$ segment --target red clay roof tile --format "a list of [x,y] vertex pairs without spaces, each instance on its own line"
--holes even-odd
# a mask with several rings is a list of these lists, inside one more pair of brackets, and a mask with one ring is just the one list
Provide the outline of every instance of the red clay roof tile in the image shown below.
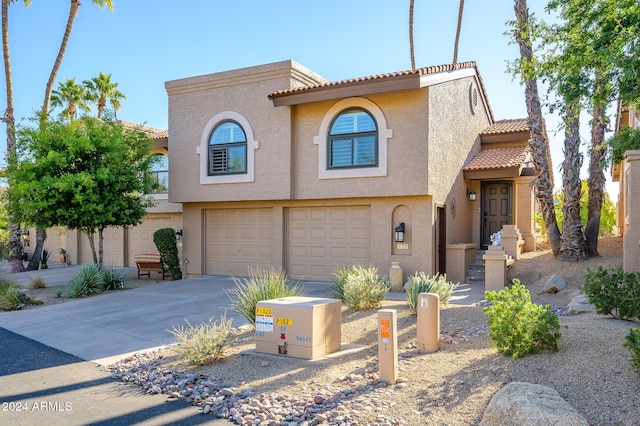
[[517,132],[530,131],[528,119],[524,118],[520,119],[509,119],[501,120],[497,121],[490,126],[488,128],[481,132],[481,135],[490,135],[503,134]]
[[505,168],[520,167],[526,159],[527,153],[529,148],[526,146],[520,146],[516,147],[511,147],[491,148],[483,149],[470,161],[468,165],[464,167],[464,170],[469,171],[487,170]]

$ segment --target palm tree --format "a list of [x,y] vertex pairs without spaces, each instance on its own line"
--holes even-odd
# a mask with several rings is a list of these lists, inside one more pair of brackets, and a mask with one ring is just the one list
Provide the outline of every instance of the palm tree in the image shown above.
[[[42,109],[43,119],[45,119],[49,111],[50,100],[52,93],[55,80],[63,59],[73,27],[74,21],[79,9],[80,4],[80,0],[70,0],[70,7],[66,26],[62,41],[48,80],[45,91],[45,95]],[[111,10],[113,10],[112,0],[93,0],[93,4],[102,8],[106,5]]]
[[[15,153],[15,121],[13,105],[13,93],[12,76],[9,43],[8,15],[9,5],[16,0],[2,0],[2,5],[1,9],[2,17],[2,37],[4,68],[5,74],[6,98],[7,107],[1,120],[6,124],[7,146],[7,156],[10,157]],[[12,265],[16,265],[16,270],[24,270],[21,260],[23,249],[21,237],[20,225],[10,220],[9,223],[9,260]],[[31,1],[29,0],[23,0],[25,6],[30,7]]]
[[75,78],[71,78],[59,83],[58,89],[52,91],[51,100],[51,105],[54,107],[64,107],[63,114],[71,121],[76,117],[77,107],[79,107],[87,112],[91,111],[86,101],[90,99],[90,95],[84,87],[75,83]]
[[454,46],[453,65],[457,63],[458,49],[459,41],[461,30],[462,17],[463,13],[464,5],[464,0],[460,0],[459,7],[458,19],[457,24],[456,35],[455,39]]
[[525,99],[527,108],[529,124],[532,136],[529,142],[536,174],[533,184],[535,196],[540,206],[547,232],[547,236],[554,255],[558,255],[561,245],[561,237],[554,210],[553,189],[553,176],[551,172],[551,160],[547,133],[538,92],[537,80],[533,66],[533,56],[531,40],[528,9],[526,0],[514,0],[514,9],[516,20],[514,35],[519,47],[521,59],[521,68],[522,78],[525,85]]
[[105,74],[100,71],[98,76],[83,82],[83,85],[90,96],[90,99],[96,101],[98,106],[97,118],[100,120],[108,99],[114,111],[114,116],[121,107],[120,100],[127,98],[117,89],[118,83],[111,82],[111,74]]
[[409,17],[409,33],[410,51],[411,69],[415,71],[415,56],[414,51],[413,28],[414,5],[414,0],[410,0]]
[[[44,99],[41,112],[41,120],[47,120],[48,116],[51,97],[55,80],[63,59],[68,43],[76,16],[78,12],[80,4],[80,0],[70,0],[70,6],[68,18],[65,30],[58,53],[53,66],[46,86]],[[39,260],[46,236],[46,230],[42,229],[37,229],[36,236],[36,247],[27,268],[29,270],[37,270],[39,266]],[[113,10],[112,0],[93,0],[93,4],[101,7],[108,6],[110,10]]]

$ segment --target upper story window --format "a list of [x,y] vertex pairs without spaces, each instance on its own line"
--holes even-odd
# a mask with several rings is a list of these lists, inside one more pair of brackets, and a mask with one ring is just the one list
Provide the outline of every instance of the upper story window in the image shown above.
[[369,167],[374,167],[378,165],[378,135],[376,123],[372,116],[365,109],[353,108],[344,111],[337,116],[330,128],[328,139],[328,168]]
[[152,165],[150,173],[151,179],[152,181],[150,193],[153,194],[164,194],[168,193],[168,157],[163,154],[154,154],[154,162]]
[[247,173],[247,140],[245,132],[237,122],[229,120],[218,124],[214,129],[209,139],[208,158],[208,175]]

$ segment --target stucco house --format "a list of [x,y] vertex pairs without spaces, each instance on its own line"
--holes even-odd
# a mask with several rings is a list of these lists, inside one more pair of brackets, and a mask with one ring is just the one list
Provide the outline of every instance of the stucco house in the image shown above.
[[[135,254],[154,252],[153,231],[167,226],[181,231],[180,254],[187,274],[246,276],[250,267],[273,265],[286,271],[291,278],[328,281],[338,265],[372,264],[385,274],[392,262],[399,262],[406,275],[419,271],[429,274],[446,273],[452,281],[464,281],[475,250],[490,244],[490,236],[507,224],[516,225],[523,250],[535,250],[534,201],[530,185],[534,175],[527,145],[530,135],[526,119],[495,121],[478,67],[473,61],[331,82],[292,60],[278,62],[165,82],[169,108],[169,130],[148,129],[154,141],[153,153],[164,157],[155,170],[157,180],[156,203],[140,226],[128,229],[112,229],[105,233],[105,265],[134,266]],[[93,262],[87,238],[74,232],[50,232],[45,247],[66,247],[72,264]]]
[[[464,281],[466,263],[447,261],[451,252],[488,245],[490,236],[505,224],[515,224],[522,235],[525,250],[535,249],[533,222],[534,202],[529,184],[533,178],[527,147],[529,132],[526,120],[495,121],[477,65],[467,62],[332,82],[291,60],[165,82],[169,107],[168,153],[170,158],[168,202],[182,206],[182,256],[191,274],[246,276],[249,267],[273,265],[284,269],[294,279],[329,280],[337,265],[371,264],[386,272],[394,260],[409,274],[416,271],[453,273]],[[404,236],[396,239],[396,231],[404,228]]]

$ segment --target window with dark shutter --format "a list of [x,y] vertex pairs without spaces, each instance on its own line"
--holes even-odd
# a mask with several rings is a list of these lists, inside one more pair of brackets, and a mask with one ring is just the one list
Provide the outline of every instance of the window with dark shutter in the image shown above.
[[374,167],[378,165],[378,135],[377,126],[374,119],[367,111],[357,108],[351,108],[340,113],[334,120],[330,128],[327,147],[328,151],[328,162],[328,169],[362,167]]
[[209,175],[230,174],[247,173],[247,142],[245,133],[241,126],[234,121],[224,121],[216,126],[212,132],[209,142],[208,159],[209,157]]

